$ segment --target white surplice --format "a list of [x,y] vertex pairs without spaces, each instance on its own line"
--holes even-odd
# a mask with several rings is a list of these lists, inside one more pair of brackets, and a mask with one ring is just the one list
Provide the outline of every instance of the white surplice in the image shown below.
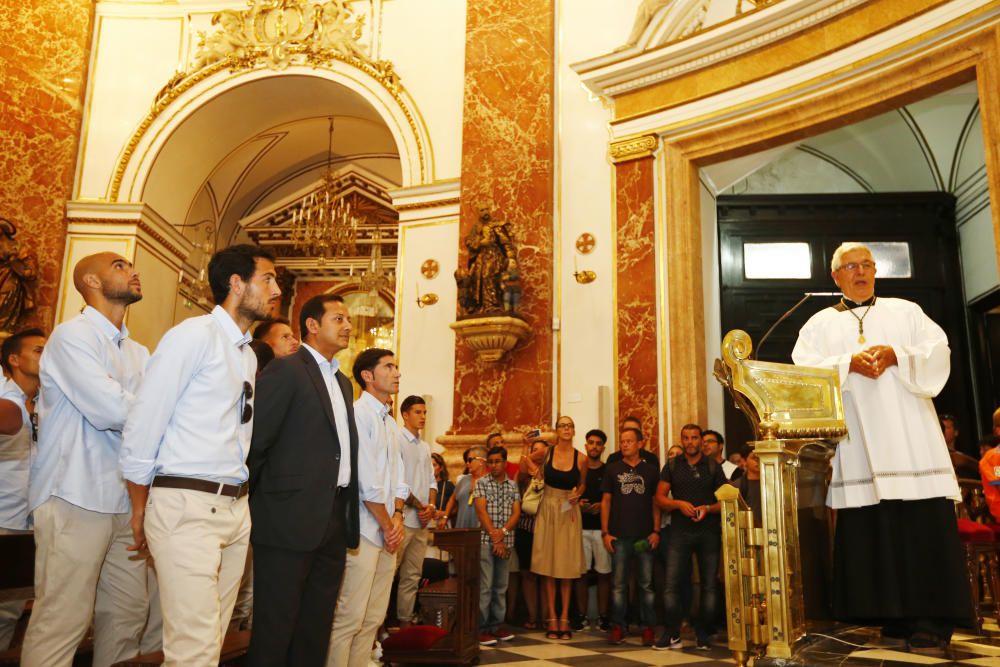
[[[873,505],[887,499],[910,500],[944,497],[960,500],[959,489],[932,400],[941,391],[950,373],[950,350],[945,332],[914,303],[901,299],[880,297],[866,315],[864,306],[847,312],[828,307],[812,317],[802,328],[791,357],[797,365],[833,368],[839,371],[848,435],[837,447],[827,505],[835,509]],[[852,355],[875,345],[889,345],[894,349],[899,365],[888,368],[876,381],[848,371]],[[864,316],[864,343],[859,343],[858,321],[855,316]]]

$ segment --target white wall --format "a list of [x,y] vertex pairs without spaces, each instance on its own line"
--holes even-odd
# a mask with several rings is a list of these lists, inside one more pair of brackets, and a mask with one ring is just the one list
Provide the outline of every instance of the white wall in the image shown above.
[[[614,322],[614,259],[612,253],[615,229],[611,166],[608,153],[610,111],[590,97],[569,65],[610,51],[621,45],[629,34],[639,0],[557,0],[556,158],[555,235],[557,254],[554,267],[557,316],[561,325],[557,355],[558,411],[574,417],[581,443],[583,432],[601,425],[614,442],[615,427],[612,414],[599,415],[598,388],[605,385],[614,392],[615,365],[613,328]],[[594,235],[597,245],[590,255],[579,255],[575,249],[576,239],[584,232]],[[575,257],[578,268],[596,271],[597,281],[582,286],[576,282],[573,276]]]
[[958,226],[962,270],[966,301],[971,301],[1000,286],[1000,272],[998,268],[996,244],[991,214],[991,210],[988,206]]
[[[397,296],[396,350],[401,372],[399,397],[413,394],[422,395],[428,399],[428,416],[423,435],[425,441],[432,442],[452,425],[453,411],[455,333],[447,326],[455,320],[457,292],[453,276],[456,269],[459,228],[457,216],[450,216],[443,219],[405,223],[400,225]],[[441,267],[437,276],[429,281],[420,273],[420,266],[427,259],[436,259]],[[421,308],[416,305],[418,290],[421,295],[434,292],[439,298],[438,303]]]

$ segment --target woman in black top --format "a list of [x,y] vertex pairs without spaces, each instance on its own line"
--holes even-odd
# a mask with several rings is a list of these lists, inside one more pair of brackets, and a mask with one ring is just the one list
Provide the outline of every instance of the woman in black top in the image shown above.
[[[551,638],[568,639],[572,638],[569,617],[571,586],[585,571],[582,537],[582,524],[578,502],[585,488],[587,460],[573,445],[575,426],[571,418],[562,415],[556,422],[557,442],[548,452],[543,469],[545,489],[536,519],[531,561],[531,571],[543,577],[547,614],[547,636]],[[556,584],[558,578],[562,603],[561,614],[556,617]]]
[[448,501],[454,492],[455,486],[448,478],[448,471],[443,457],[437,453],[431,453],[434,475],[437,487],[437,493],[435,502],[436,510],[435,518],[438,520],[439,526],[444,527],[446,516],[444,508],[447,507]]

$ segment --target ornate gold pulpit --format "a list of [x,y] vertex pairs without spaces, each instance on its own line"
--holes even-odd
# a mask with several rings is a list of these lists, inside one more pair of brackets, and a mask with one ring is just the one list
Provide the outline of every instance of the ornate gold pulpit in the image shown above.
[[749,334],[736,329],[727,334],[722,345],[722,359],[715,362],[715,377],[728,388],[738,406],[753,424],[756,440],[746,443],[754,449],[759,460],[761,501],[759,521],[734,486],[724,485],[716,494],[721,503],[723,539],[722,556],[726,594],[729,646],[740,665],[746,665],[751,654],[761,656],[755,664],[793,664],[794,644],[805,636],[806,610],[803,593],[803,566],[800,548],[800,516],[815,517],[818,524],[826,525],[825,491],[829,462],[837,442],[846,435],[838,372],[832,370],[750,360],[752,344]]

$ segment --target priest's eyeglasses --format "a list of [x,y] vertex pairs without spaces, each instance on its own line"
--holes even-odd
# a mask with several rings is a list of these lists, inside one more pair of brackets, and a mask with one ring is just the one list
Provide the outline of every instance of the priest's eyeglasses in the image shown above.
[[862,268],[867,271],[872,271],[875,267],[875,263],[867,260],[862,262],[852,262],[840,265],[840,269],[849,271],[850,272],[855,272]]

